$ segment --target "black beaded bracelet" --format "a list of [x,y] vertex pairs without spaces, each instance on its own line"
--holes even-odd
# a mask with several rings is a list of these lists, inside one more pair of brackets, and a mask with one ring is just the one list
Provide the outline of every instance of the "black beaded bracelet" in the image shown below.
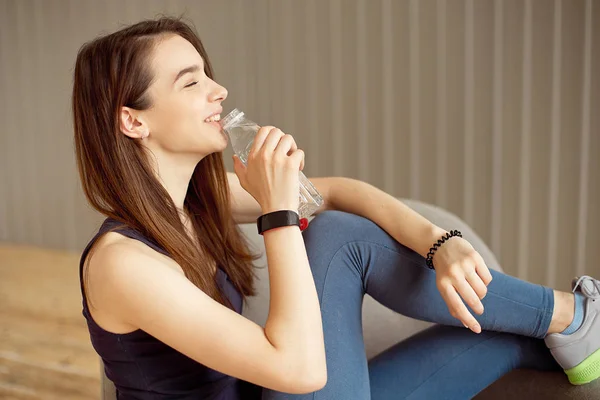
[[458,237],[462,237],[462,233],[460,231],[456,230],[451,230],[453,231],[448,232],[431,247],[428,253],[426,258],[426,262],[427,266],[431,269],[434,269],[433,261],[432,260],[435,253],[441,245],[452,237],[456,236]]

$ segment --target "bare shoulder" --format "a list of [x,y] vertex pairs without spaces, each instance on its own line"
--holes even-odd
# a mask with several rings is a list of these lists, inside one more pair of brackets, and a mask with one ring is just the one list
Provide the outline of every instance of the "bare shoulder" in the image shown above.
[[158,261],[165,263],[165,266],[169,267],[183,274],[182,270],[178,264],[174,262],[171,258],[160,253],[141,241],[124,236],[116,232],[109,232],[97,241],[94,246],[94,256],[101,254],[100,258],[106,257],[109,260],[128,258],[134,261],[140,258],[144,258],[149,257]]
[[121,315],[121,309],[122,301],[133,295],[136,290],[137,282],[152,275],[168,275],[177,274],[185,279],[184,274],[180,266],[170,258],[156,251],[138,240],[132,239],[115,232],[109,232],[101,237],[94,245],[86,260],[84,271],[84,285],[89,309],[96,323],[107,331],[115,333],[127,333],[140,328],[129,323],[126,315]]

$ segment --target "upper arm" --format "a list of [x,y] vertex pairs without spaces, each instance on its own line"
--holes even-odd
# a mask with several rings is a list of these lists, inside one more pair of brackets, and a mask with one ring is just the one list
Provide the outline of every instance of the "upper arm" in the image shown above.
[[[236,223],[250,223],[255,222],[257,218],[261,216],[262,212],[260,205],[241,185],[237,176],[235,173],[227,172],[227,176],[230,190],[231,204],[232,212]],[[315,215],[329,209],[329,195],[330,189],[333,179],[325,177],[320,178],[310,178],[311,182],[323,197],[324,203],[314,214]]]
[[317,390],[312,382],[303,381],[290,360],[285,360],[283,355],[270,343],[263,328],[214,300],[190,282],[184,275],[157,259],[121,243],[113,243],[98,251],[90,261],[88,272],[94,295],[94,304],[122,321],[140,329],[198,362],[220,372],[278,391],[301,393]]

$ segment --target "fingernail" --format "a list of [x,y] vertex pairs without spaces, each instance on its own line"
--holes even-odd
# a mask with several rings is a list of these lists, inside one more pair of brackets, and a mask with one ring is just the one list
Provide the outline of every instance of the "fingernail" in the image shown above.
[[465,324],[463,322],[464,327],[468,329],[470,328]]
[[475,324],[477,325],[474,325],[472,330],[476,333],[481,333],[481,328],[479,324]]

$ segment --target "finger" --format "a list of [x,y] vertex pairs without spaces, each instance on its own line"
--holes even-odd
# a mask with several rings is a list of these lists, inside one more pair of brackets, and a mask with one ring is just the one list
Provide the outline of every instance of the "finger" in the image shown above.
[[[296,142],[292,135],[286,134],[285,136],[286,140],[291,140],[291,147],[287,154],[286,155],[290,156],[291,154],[297,150],[298,150],[298,147]],[[286,138],[290,137],[289,138],[289,139]]]
[[265,141],[270,131],[275,128],[272,126],[262,126],[258,131],[253,141],[251,149],[249,154],[249,158],[256,156],[260,152]]
[[475,254],[476,267],[476,271],[478,275],[486,286],[491,282],[493,278],[490,271],[485,262],[483,258],[479,253]]
[[281,156],[286,155],[284,156],[289,156],[298,149],[295,141],[291,135],[285,134],[279,141],[274,151]]
[[461,280],[463,281],[454,282],[453,285],[460,296],[469,307],[476,313],[480,315],[483,313],[484,309],[480,299],[474,290],[466,280]]
[[299,169],[300,169],[300,165],[303,165],[304,161],[304,157],[305,155],[303,150],[299,149],[298,149],[290,156],[290,160],[294,166],[295,166]]
[[487,292],[487,288],[483,281],[477,273],[475,269],[468,271],[468,273],[464,276],[471,287],[475,292],[480,299],[482,299],[486,296]]
[[272,155],[278,145],[284,134],[281,130],[277,128],[273,128],[269,133],[262,147],[261,152],[263,154],[270,156]]
[[477,321],[468,310],[452,285],[448,285],[439,293],[441,293],[450,311],[451,315],[461,321],[464,326],[476,333],[480,333],[481,329]]

